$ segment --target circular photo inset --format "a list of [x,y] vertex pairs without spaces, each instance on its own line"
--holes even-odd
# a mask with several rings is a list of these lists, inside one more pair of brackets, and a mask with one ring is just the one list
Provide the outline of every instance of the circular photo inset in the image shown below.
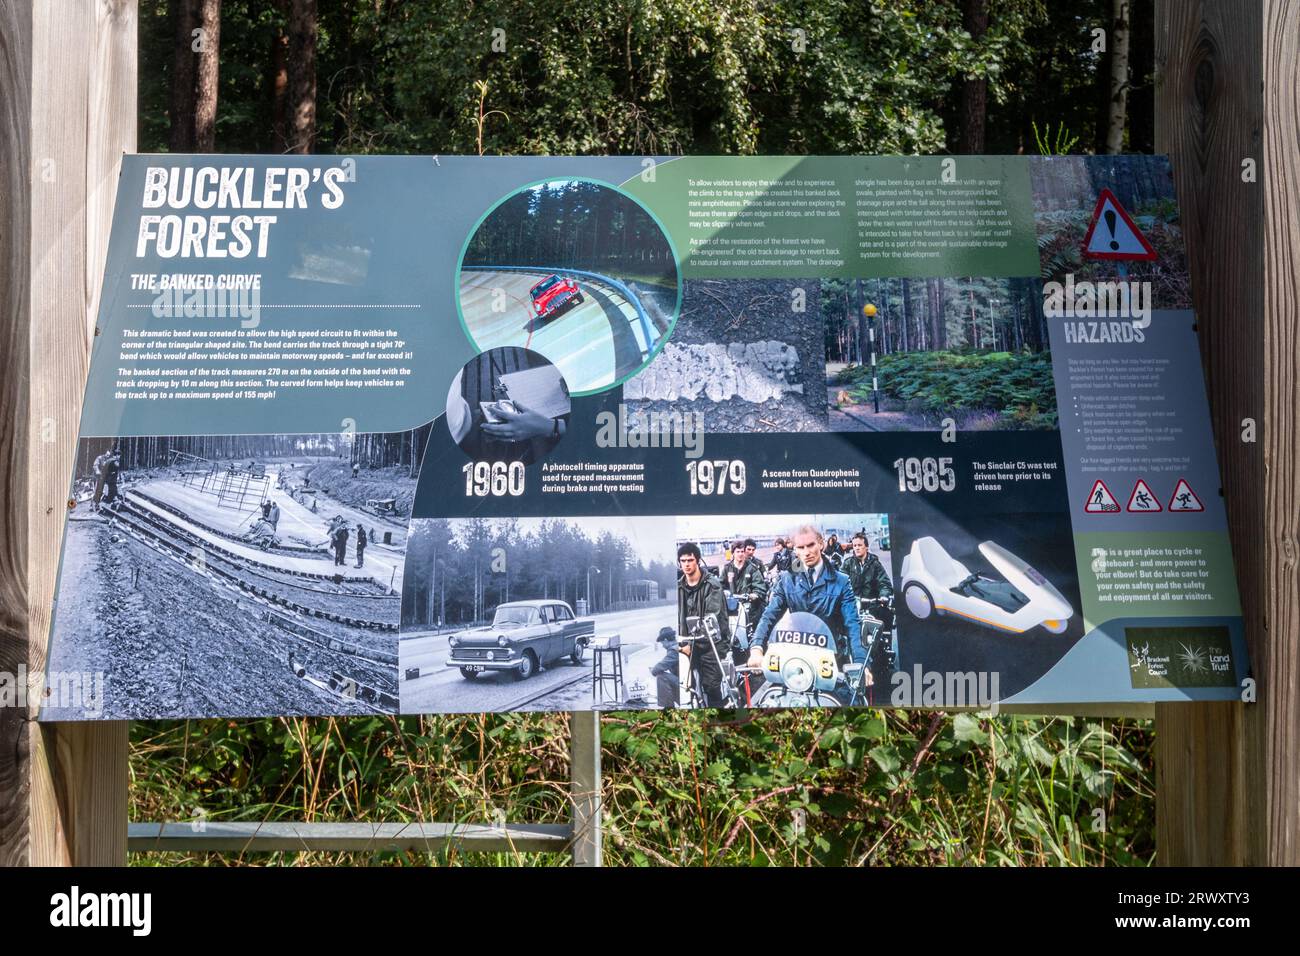
[[641,369],[666,342],[680,308],[680,281],[674,250],[661,224],[641,203],[613,186],[585,179],[564,179],[529,185],[504,198],[484,217],[468,240],[460,264],[458,306],[468,336],[480,350],[516,345],[541,353],[557,366],[577,396],[612,388]]
[[473,460],[532,463],[547,456],[567,431],[571,409],[569,388],[558,368],[539,353],[516,346],[490,349],[470,360],[453,379],[447,395],[446,422],[454,442]]

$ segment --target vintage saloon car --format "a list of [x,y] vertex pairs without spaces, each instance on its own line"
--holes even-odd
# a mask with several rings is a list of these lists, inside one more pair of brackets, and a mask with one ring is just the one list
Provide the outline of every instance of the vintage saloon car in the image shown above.
[[450,655],[445,666],[457,667],[464,678],[473,680],[478,674],[490,671],[509,671],[516,679],[526,679],[542,667],[565,658],[581,665],[586,648],[594,635],[595,622],[578,620],[567,603],[556,600],[531,600],[506,603],[496,607],[492,624],[459,632],[449,637]]
[[574,279],[553,274],[536,283],[530,290],[530,296],[535,316],[544,321],[552,318],[569,308],[584,302],[584,296],[578,284]]

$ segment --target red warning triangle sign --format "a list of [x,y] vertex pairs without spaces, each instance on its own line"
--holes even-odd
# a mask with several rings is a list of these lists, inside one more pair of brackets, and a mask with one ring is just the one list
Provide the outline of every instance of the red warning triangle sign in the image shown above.
[[1185,479],[1180,478],[1176,486],[1168,506],[1170,512],[1200,512],[1205,510],[1203,504]]
[[1113,513],[1119,513],[1121,509],[1117,501],[1102,480],[1098,479],[1094,484],[1085,505],[1085,512],[1090,514]]
[[1112,192],[1108,189],[1101,189],[1083,244],[1083,253],[1084,258],[1107,260],[1156,260],[1157,253]]
[[1127,504],[1127,512],[1158,512],[1163,510],[1162,506],[1143,479],[1139,479],[1136,483]]

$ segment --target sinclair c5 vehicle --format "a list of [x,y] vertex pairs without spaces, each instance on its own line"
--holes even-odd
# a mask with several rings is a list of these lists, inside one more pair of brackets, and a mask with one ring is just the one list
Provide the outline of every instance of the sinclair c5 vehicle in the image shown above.
[[979,549],[984,557],[1006,580],[1000,580],[976,573],[951,557],[934,537],[917,538],[902,565],[902,589],[904,602],[912,615],[919,619],[929,618],[932,614],[957,616],[987,627],[1013,633],[1024,633],[1040,625],[1050,633],[1063,634],[1073,613],[1072,605],[1038,571],[1006,549],[992,541],[981,542]]
[[530,290],[530,296],[535,317],[545,321],[558,315],[570,307],[581,304],[585,299],[577,282],[573,279],[553,274],[536,283]]

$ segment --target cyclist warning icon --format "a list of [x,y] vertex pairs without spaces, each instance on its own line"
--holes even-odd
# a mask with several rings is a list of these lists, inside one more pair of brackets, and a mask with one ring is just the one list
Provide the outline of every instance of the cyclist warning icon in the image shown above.
[[1163,510],[1160,503],[1144,480],[1140,479],[1136,482],[1127,505],[1127,512],[1158,512]]
[[1168,506],[1170,512],[1199,512],[1204,511],[1204,506],[1199,498],[1190,487],[1186,480],[1180,477]]
[[1098,479],[1094,484],[1085,505],[1085,512],[1090,514],[1113,513],[1119,513],[1121,509],[1117,501],[1102,480]]

